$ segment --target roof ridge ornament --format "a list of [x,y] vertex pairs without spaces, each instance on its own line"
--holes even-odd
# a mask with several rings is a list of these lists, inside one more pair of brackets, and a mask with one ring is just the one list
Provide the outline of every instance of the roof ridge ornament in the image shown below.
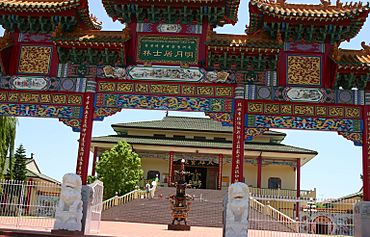
[[280,6],[285,6],[286,0],[276,0],[276,4]]
[[56,25],[54,32],[52,32],[52,37],[55,38],[60,38],[62,36],[63,32],[62,24],[60,20],[57,26]]
[[341,59],[341,55],[339,53],[339,47],[338,43],[334,43],[332,48],[332,52],[331,54],[332,58],[336,61],[340,61]]
[[322,6],[323,5],[325,7],[329,7],[331,5],[331,1],[329,0],[320,0]]
[[211,41],[214,37],[216,34],[213,30],[213,29],[209,24],[207,28],[206,41]]
[[337,0],[336,3],[336,7],[341,8],[343,7],[343,3],[339,0]]
[[366,53],[370,54],[370,45],[365,45],[367,44],[363,41],[362,40],[361,45],[363,49]]
[[102,21],[99,21],[97,17],[91,13],[90,14],[90,19],[94,26],[95,26],[101,29],[102,27]]

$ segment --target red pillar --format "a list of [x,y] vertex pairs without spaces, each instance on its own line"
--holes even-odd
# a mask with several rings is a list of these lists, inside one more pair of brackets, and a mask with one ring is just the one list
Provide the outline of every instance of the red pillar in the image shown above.
[[364,106],[363,109],[363,122],[364,120],[363,136],[362,140],[363,144],[362,150],[363,176],[363,200],[366,201],[370,201],[370,186],[369,188],[370,180],[369,168],[370,164],[370,151],[369,147],[370,143],[370,110],[369,106]]
[[96,147],[94,147],[93,159],[92,170],[91,175],[94,176],[95,176],[96,169],[96,165],[98,153],[98,148]]
[[[300,159],[298,158],[296,162],[297,170],[297,174],[296,172],[297,178],[296,176],[297,188],[297,199],[301,198],[300,197],[300,193],[301,189],[300,185],[301,181],[300,175],[301,167]],[[296,205],[296,218],[300,219],[299,218],[299,210],[300,210],[299,206],[299,202],[297,202]]]
[[173,165],[174,157],[174,153],[175,152],[171,151],[169,153],[169,175],[167,180],[168,184],[168,186],[171,186],[173,181]]
[[232,174],[231,181],[232,183],[237,182],[242,182],[243,180],[244,151],[245,132],[244,118],[245,114],[244,112],[245,108],[245,103],[244,99],[235,99],[234,106],[233,128],[233,132],[232,155]]
[[296,162],[297,168],[297,179],[296,177],[297,181],[297,198],[301,197],[300,196],[301,187],[300,186],[301,181],[300,178],[301,180],[300,175],[301,167],[300,167],[301,165],[299,157]]
[[223,165],[223,158],[224,158],[223,154],[219,154],[218,157],[218,161],[219,165],[218,169],[218,173],[217,188],[219,190],[221,190],[222,186],[222,181]]
[[88,169],[89,161],[89,157],[91,141],[93,121],[94,109],[94,97],[92,93],[85,93],[83,100],[83,113],[81,121],[80,130],[79,149],[76,169],[76,173],[80,175],[82,180],[83,185],[87,183]]
[[257,170],[257,188],[261,188],[262,174],[262,159],[261,154],[257,159],[257,167],[258,165]]

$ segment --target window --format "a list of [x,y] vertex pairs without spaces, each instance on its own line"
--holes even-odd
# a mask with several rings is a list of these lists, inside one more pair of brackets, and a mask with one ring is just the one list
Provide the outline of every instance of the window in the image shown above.
[[197,140],[206,140],[206,137],[202,136],[194,136],[194,139]]
[[152,136],[159,138],[164,138],[167,136],[164,134],[155,134]]
[[226,141],[226,138],[220,137],[214,137],[214,140],[217,141]]
[[158,179],[160,179],[160,172],[155,170],[151,170],[147,172],[147,180],[154,180],[158,174]]
[[271,189],[280,189],[281,187],[281,179],[276,177],[270,177],[268,180],[268,188]]
[[176,139],[185,139],[186,137],[182,135],[174,135],[173,137]]

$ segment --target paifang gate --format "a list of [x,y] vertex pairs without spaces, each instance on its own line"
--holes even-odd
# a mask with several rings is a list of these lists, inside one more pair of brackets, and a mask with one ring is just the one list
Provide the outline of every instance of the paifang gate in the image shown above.
[[370,10],[369,4],[336,2],[336,6],[324,1],[317,5],[289,4],[284,1],[250,0],[249,5],[250,22],[244,35],[230,35],[218,34],[213,31],[214,27],[236,23],[239,1],[227,0],[204,1],[198,0],[160,1],[102,0],[107,12],[112,19],[127,24],[123,31],[102,31],[99,22],[89,14],[87,0],[30,0],[27,5],[16,1],[4,0],[0,7],[1,14],[0,23],[6,31],[0,41],[0,115],[56,118],[80,133],[79,148],[76,171],[86,184],[93,121],[101,120],[125,108],[158,110],[193,111],[204,112],[212,118],[233,127],[232,182],[243,180],[244,141],[271,128],[285,128],[334,131],[363,148],[364,199],[370,201],[370,106],[370,96],[367,83],[370,78],[370,47],[362,42],[362,50],[345,50],[338,47],[342,41],[351,39],[359,32],[367,17]]

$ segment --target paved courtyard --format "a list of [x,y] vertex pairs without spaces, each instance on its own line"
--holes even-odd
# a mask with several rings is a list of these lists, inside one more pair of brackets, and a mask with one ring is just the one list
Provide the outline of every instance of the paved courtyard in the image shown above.
[[125,237],[187,237],[222,237],[222,229],[220,228],[195,227],[191,227],[191,231],[171,231],[167,230],[167,225],[142,224],[137,223],[115,222],[102,222],[99,235],[105,235]]
[[[168,231],[166,225],[144,224],[138,223],[114,222],[102,221],[101,224],[99,233],[91,233],[91,237],[103,236],[118,237],[222,237],[222,228],[198,227],[191,227],[191,231]],[[0,237],[11,236],[32,236],[36,237],[51,236],[70,236],[68,235],[54,235],[40,226],[40,227],[23,227],[19,229],[14,229],[14,227],[4,225],[0,222]],[[248,237],[319,237],[324,235],[312,235],[297,233],[293,233],[270,231],[249,230]],[[79,235],[74,237],[80,237]]]

